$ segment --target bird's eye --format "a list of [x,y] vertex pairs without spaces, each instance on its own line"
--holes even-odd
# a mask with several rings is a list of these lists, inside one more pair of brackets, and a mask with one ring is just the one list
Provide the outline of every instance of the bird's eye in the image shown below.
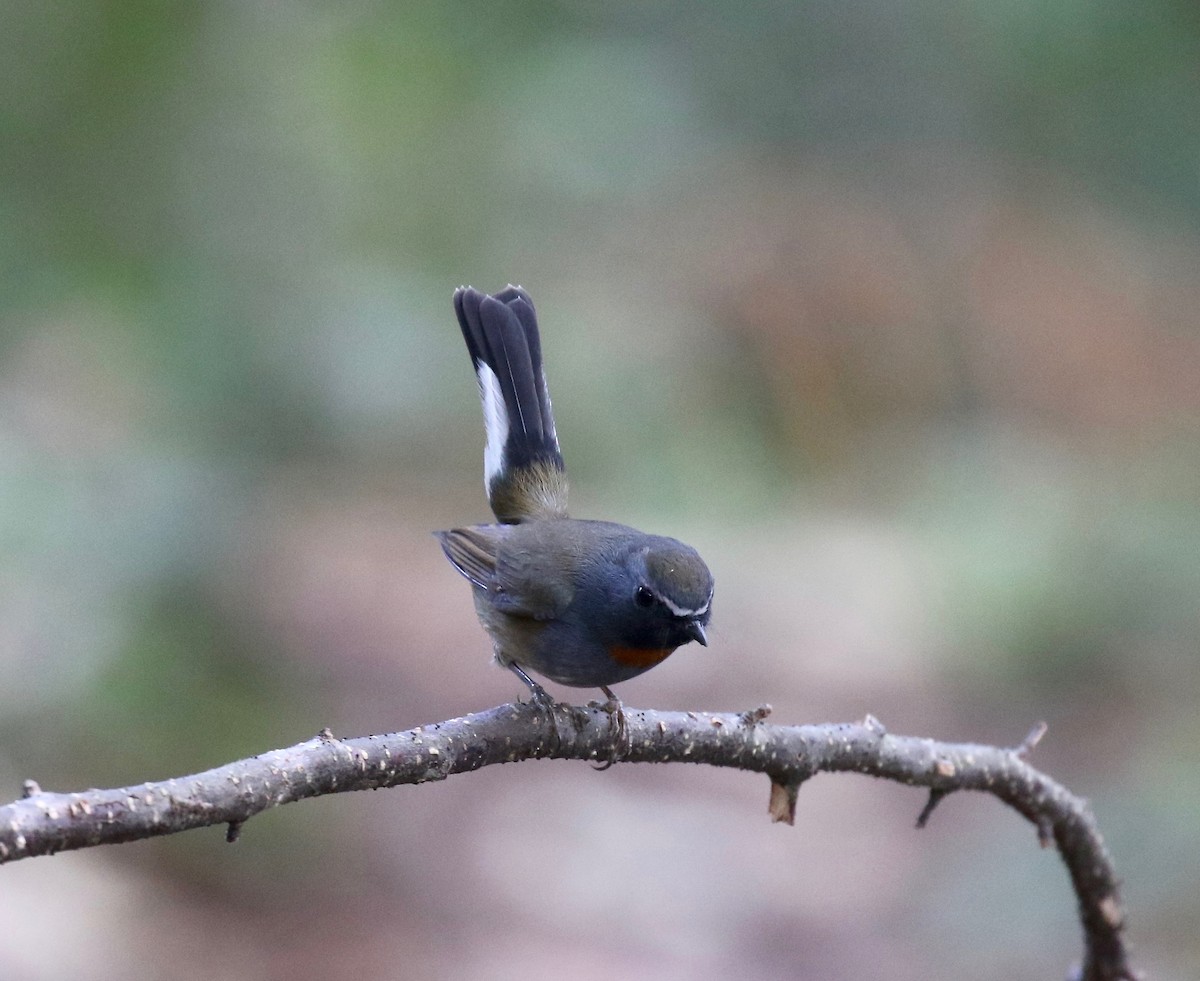
[[646,608],[650,607],[656,602],[656,598],[653,592],[647,586],[639,586],[635,593],[635,602],[639,607]]

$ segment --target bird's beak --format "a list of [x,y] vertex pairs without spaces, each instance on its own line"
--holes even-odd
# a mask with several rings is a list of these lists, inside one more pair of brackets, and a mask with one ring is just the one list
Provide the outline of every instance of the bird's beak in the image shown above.
[[707,646],[707,637],[703,625],[697,620],[690,620],[687,626],[687,632],[691,638],[703,646]]

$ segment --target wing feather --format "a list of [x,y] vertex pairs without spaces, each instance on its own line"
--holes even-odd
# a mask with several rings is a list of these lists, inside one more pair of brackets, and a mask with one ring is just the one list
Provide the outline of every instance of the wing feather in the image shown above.
[[496,589],[495,578],[499,537],[494,532],[496,526],[476,526],[435,532],[447,557],[457,570],[476,587],[490,593]]

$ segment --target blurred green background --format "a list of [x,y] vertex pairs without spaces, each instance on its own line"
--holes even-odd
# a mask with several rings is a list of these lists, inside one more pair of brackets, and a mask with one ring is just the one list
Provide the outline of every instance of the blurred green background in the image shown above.
[[[514,679],[493,668],[467,592],[428,532],[488,517],[481,487],[482,428],[472,374],[449,304],[454,286],[522,283],[536,299],[576,516],[612,517],[691,541],[707,558],[719,582],[711,648],[684,651],[620,692],[631,706],[739,710],[769,701],[784,724],[879,716],[893,731],[1014,745],[1039,718],[1051,726],[1033,761],[1091,800],[1124,877],[1136,961],[1158,979],[1194,978],[1200,913],[1200,509],[1200,16],[1194,3],[792,2],[170,3],[65,1],[0,8],[0,754],[0,782],[11,799],[28,776],[57,791],[170,777],[311,737],[404,729],[516,698]],[[918,835],[919,792],[850,777],[820,778],[802,792],[795,830],[766,823],[767,783],[740,773],[541,763],[389,792],[324,799],[256,818],[233,849],[218,830],[22,863],[0,870],[0,975],[7,979],[686,978],[721,976],[918,979],[1060,977],[1081,947],[1065,871],[1021,820],[988,798],[952,798]]]

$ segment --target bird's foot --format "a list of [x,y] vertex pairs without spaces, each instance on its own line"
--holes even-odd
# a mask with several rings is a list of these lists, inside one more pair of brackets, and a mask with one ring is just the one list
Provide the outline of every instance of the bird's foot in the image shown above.
[[609,714],[611,739],[608,757],[605,762],[594,769],[602,771],[628,756],[632,749],[632,738],[621,701],[608,686],[600,686],[608,700],[601,706]]
[[550,755],[557,753],[561,747],[561,739],[558,729],[556,709],[557,703],[542,686],[535,681],[518,664],[509,662],[508,666],[529,688],[531,697],[530,702],[538,708],[545,712],[548,725],[548,746],[550,750]]

